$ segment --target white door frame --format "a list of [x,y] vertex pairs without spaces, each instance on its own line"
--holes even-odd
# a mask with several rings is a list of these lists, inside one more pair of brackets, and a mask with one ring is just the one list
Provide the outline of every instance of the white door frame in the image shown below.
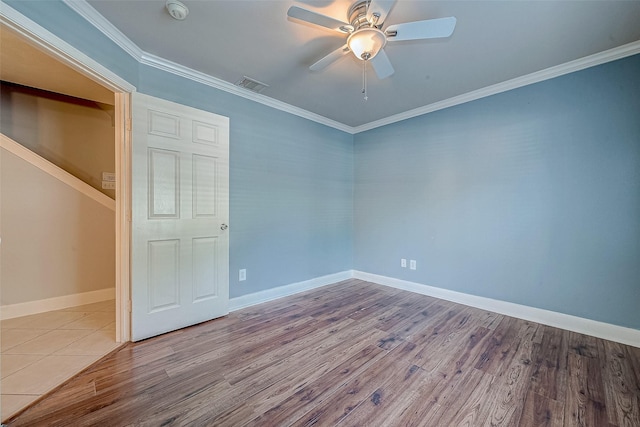
[[26,41],[61,62],[111,91],[115,93],[115,168],[117,184],[115,233],[116,253],[116,341],[121,342],[130,341],[131,324],[130,319],[130,268],[131,216],[131,113],[130,94],[136,90],[134,86],[80,51],[4,3],[0,3],[0,23],[18,34]]

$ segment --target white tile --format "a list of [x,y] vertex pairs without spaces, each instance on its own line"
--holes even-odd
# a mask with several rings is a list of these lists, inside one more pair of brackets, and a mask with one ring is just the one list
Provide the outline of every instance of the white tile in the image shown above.
[[97,330],[102,328],[106,326],[115,321],[115,313],[99,312],[95,312],[82,317],[75,321],[66,324],[60,327],[60,329],[84,329]]
[[33,339],[48,332],[47,330],[37,329],[5,329],[0,331],[1,350],[3,353],[9,349],[16,346]]
[[3,378],[16,372],[20,370],[43,358],[43,355],[23,355],[25,354],[16,355],[2,354],[0,362],[1,377]]
[[71,377],[92,363],[96,360],[96,356],[70,356],[50,355],[13,374],[8,376],[2,380],[2,393],[9,394],[44,394]]
[[57,351],[55,354],[62,355],[104,355],[121,345],[115,341],[115,331],[99,330],[88,335]]
[[2,394],[0,401],[1,401],[0,407],[1,409],[1,418],[3,422],[21,410],[40,397],[40,395],[22,395]]
[[91,333],[91,330],[53,330],[24,343],[6,350],[3,354],[40,354],[44,355],[51,354],[61,349]]
[[53,312],[48,312],[15,318],[2,321],[2,329],[46,329],[51,330],[56,329],[66,324],[84,317],[87,314],[83,312],[69,312],[51,311]]
[[106,327],[101,328],[101,330],[111,330],[115,331],[116,326],[115,321],[114,321],[105,326]]
[[71,307],[62,310],[60,311],[93,312],[110,312],[115,313],[115,299],[89,304],[79,306]]

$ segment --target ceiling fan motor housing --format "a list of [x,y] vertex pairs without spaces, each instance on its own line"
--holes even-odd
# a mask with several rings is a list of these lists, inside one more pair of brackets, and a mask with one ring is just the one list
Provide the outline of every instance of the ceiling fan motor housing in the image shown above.
[[367,8],[368,0],[358,2],[354,3],[350,8],[348,12],[348,21],[353,27],[356,31],[361,28],[373,27],[375,23],[370,22],[367,18]]

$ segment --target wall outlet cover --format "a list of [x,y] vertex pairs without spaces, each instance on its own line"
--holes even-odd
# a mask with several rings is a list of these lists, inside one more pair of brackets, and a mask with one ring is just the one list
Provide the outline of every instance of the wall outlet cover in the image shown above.
[[116,189],[116,182],[112,181],[102,181],[102,189]]

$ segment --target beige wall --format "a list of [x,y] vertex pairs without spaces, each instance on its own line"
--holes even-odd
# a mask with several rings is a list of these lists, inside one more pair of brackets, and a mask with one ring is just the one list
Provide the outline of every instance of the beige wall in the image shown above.
[[0,127],[3,133],[33,151],[112,198],[115,198],[115,190],[102,190],[102,172],[115,172],[115,132],[113,122],[113,106],[10,84],[3,83],[1,93],[1,120]]
[[79,192],[4,149],[0,149],[0,225],[2,232],[2,242],[0,279],[1,289],[1,305],[8,305],[115,287],[115,215],[113,211]]

